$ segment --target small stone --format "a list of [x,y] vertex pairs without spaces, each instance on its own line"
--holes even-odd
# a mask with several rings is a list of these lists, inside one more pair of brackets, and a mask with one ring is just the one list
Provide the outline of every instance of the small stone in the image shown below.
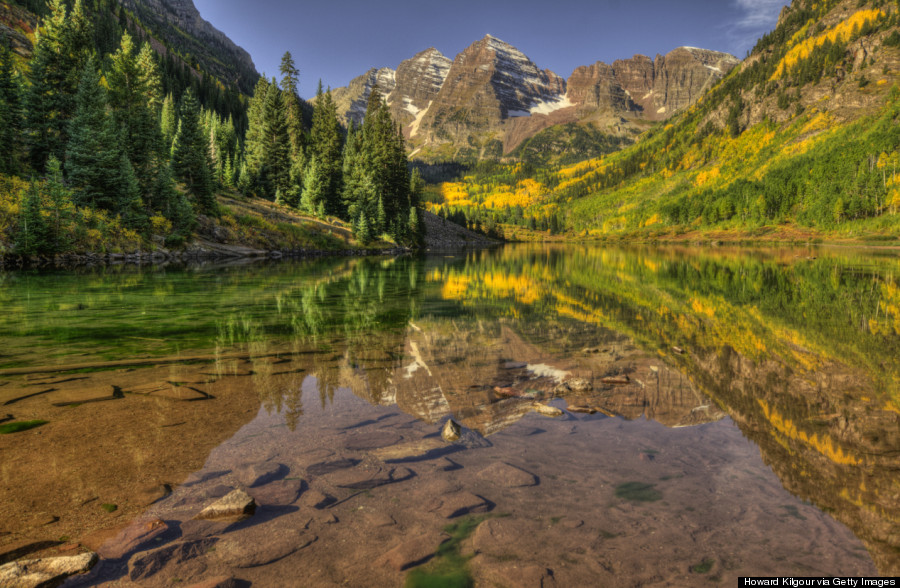
[[13,562],[0,566],[0,586],[22,588],[40,588],[59,585],[66,578],[73,575],[86,573],[98,562],[98,556],[94,553],[87,553],[76,556],[45,558]]
[[567,408],[570,412],[586,414],[594,414],[598,411],[595,409],[587,406],[575,405],[569,405]]
[[249,488],[261,486],[282,478],[288,474],[288,467],[279,463],[269,462],[264,463],[254,464],[237,469],[233,472],[239,481],[245,486]]
[[445,442],[451,443],[457,441],[460,437],[462,427],[452,419],[448,419],[442,430],[441,436]]
[[238,489],[233,491],[205,508],[197,515],[196,519],[201,519],[246,518],[254,514],[257,505],[253,498],[243,491]]
[[581,528],[584,524],[583,520],[577,519],[573,519],[565,518],[561,523],[562,526],[566,528],[572,529]]
[[570,391],[578,393],[589,392],[593,390],[593,386],[591,382],[586,379],[580,378],[573,378],[564,382]]
[[503,487],[510,488],[534,486],[538,484],[538,478],[534,475],[524,470],[506,463],[498,462],[483,469],[478,475],[481,479],[486,480]]
[[630,378],[626,375],[621,376],[604,377],[601,381],[605,384],[608,385],[626,385],[630,383]]
[[559,417],[564,415],[563,411],[557,408],[537,402],[535,402],[532,406],[533,411],[538,413],[542,415],[554,418]]

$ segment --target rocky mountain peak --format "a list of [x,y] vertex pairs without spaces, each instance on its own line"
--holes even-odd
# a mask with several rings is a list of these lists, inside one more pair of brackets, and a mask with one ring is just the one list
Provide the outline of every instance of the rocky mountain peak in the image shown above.
[[493,157],[508,152],[521,142],[548,127],[564,123],[590,121],[614,126],[613,134],[621,134],[628,120],[636,118],[664,119],[692,103],[740,61],[724,53],[683,46],[655,59],[641,55],[607,64],[601,62],[577,68],[568,81],[549,70],[542,70],[520,50],[495,36],[489,34],[462,50],[452,61],[432,46],[401,63],[396,70],[373,69],[334,92],[339,110],[347,120],[361,121],[372,85],[377,82],[395,117],[402,125],[416,154],[420,148],[431,150],[448,144],[464,156]]

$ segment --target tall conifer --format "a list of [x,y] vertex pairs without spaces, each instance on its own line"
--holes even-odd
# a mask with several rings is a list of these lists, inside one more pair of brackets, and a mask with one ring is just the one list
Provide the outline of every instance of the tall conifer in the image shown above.
[[181,116],[173,145],[172,167],[176,178],[183,182],[188,192],[192,196],[196,210],[206,214],[215,214],[217,210],[208,154],[208,140],[203,130],[200,118],[200,107],[191,89],[183,97],[181,108]]

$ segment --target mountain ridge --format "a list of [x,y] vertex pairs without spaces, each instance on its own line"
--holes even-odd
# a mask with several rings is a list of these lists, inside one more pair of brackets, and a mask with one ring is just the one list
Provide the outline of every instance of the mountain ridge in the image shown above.
[[[397,68],[374,68],[333,91],[340,115],[346,123],[359,123],[372,88],[377,84],[403,129],[413,155],[423,153],[423,158],[436,160],[501,158],[545,128],[568,123],[590,124],[617,137],[633,137],[644,129],[632,123],[639,120],[660,121],[693,103],[740,61],[729,54],[694,48],[679,48],[655,59],[640,55],[608,65],[602,62],[576,68],[568,80],[535,64],[522,51],[490,34],[470,45],[451,60],[432,47],[401,63]],[[427,83],[419,84],[419,77],[427,77]]]

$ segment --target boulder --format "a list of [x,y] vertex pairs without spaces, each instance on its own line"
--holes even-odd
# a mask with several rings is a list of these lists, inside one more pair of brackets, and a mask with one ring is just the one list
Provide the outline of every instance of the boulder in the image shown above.
[[85,553],[78,556],[45,558],[13,562],[0,566],[0,586],[20,588],[44,588],[57,586],[70,576],[86,573],[98,562],[98,556],[94,553]]
[[196,519],[239,519],[246,518],[253,515],[257,506],[255,501],[252,497],[242,490],[238,490],[233,491],[205,508],[197,515]]

